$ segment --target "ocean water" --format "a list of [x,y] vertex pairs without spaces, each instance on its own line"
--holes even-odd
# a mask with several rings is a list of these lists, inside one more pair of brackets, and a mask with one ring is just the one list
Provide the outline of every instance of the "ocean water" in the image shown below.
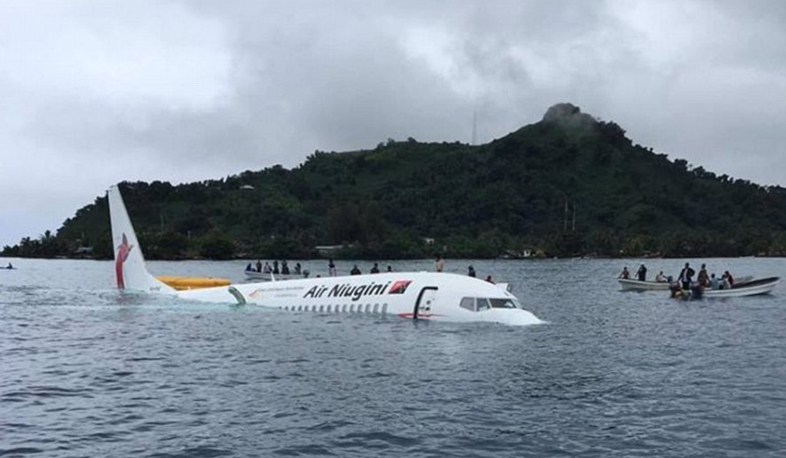
[[[291,313],[254,307],[192,303],[152,296],[122,294],[114,289],[111,262],[12,259],[18,270],[0,272],[0,456],[83,457],[116,456],[153,457],[296,456],[518,457],[522,456],[653,457],[786,457],[786,283],[767,296],[696,301],[674,301],[661,292],[620,292],[615,279],[624,264],[635,272],[640,260],[447,261],[446,269],[463,273],[472,263],[480,275],[511,282],[522,304],[547,323],[528,327],[417,322],[391,317]],[[148,262],[153,273],[225,276],[240,281],[245,262],[188,262]],[[706,259],[710,272],[729,270],[738,275],[786,276],[786,259]],[[646,260],[650,272],[678,273],[682,260]],[[398,270],[431,270],[432,261],[408,262],[381,262]],[[303,263],[314,273],[326,271],[324,260]],[[352,264],[339,262],[339,271],[347,272]]]

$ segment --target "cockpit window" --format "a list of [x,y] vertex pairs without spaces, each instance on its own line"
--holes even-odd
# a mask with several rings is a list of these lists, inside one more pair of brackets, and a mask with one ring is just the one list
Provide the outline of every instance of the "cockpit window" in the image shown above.
[[488,299],[484,298],[477,298],[476,301],[477,307],[477,311],[481,311],[486,310],[490,308],[489,301]]
[[504,298],[506,299],[497,299],[493,298],[489,300],[492,308],[517,308],[517,305],[510,299]]
[[462,299],[460,303],[460,307],[474,312],[475,310],[475,299],[473,298],[466,297]]
[[459,305],[460,307],[470,311],[482,311],[494,308],[502,308],[513,309],[520,308],[518,301],[514,298],[481,298],[463,297]]

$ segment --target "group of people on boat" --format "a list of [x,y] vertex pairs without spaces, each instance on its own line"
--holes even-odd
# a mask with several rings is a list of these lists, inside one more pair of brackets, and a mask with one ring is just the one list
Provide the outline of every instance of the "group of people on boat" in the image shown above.
[[715,273],[708,274],[706,264],[702,264],[697,276],[696,281],[692,280],[695,272],[687,261],[678,278],[678,286],[686,290],[697,286],[702,288],[719,289],[730,289],[734,287],[734,277],[727,269],[719,279]]
[[269,262],[265,261],[264,267],[259,259],[255,265],[248,263],[245,270],[249,272],[258,272],[268,274],[275,274],[288,275],[292,274],[299,275],[303,274],[301,265],[298,261],[291,272],[286,260],[281,260],[281,267],[279,270],[279,261],[274,259],[272,267]]
[[[687,261],[676,279],[671,276],[665,276],[661,270],[655,277],[655,282],[666,283],[670,283],[671,289],[675,289],[689,290],[693,288],[729,289],[734,287],[734,277],[727,269],[720,278],[716,277],[715,273],[708,274],[706,264],[702,264],[695,281],[693,279],[696,274],[694,270]],[[642,263],[636,273],[636,280],[641,281],[646,281],[647,267]],[[624,279],[630,279],[630,273],[626,265],[617,278]]]
[[[647,267],[642,263],[636,273],[636,279],[639,281],[646,281]],[[628,266],[624,266],[621,272],[618,277],[620,279],[630,279],[630,273],[627,267]],[[656,281],[667,281],[659,279],[664,277],[662,271],[656,276]]]

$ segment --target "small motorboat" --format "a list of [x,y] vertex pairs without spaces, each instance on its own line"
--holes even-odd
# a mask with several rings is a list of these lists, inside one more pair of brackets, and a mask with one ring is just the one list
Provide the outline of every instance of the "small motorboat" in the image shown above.
[[779,277],[769,277],[765,278],[736,283],[732,288],[718,289],[712,289],[699,286],[691,288],[691,290],[681,290],[678,285],[672,292],[672,297],[687,298],[695,299],[704,298],[741,297],[768,294],[776,287],[779,282]]
[[255,270],[245,270],[246,281],[276,281],[309,278],[310,270],[305,269],[299,274],[295,273],[285,274],[276,274],[268,272],[259,272]]
[[[619,282],[623,291],[666,291],[670,290],[670,286],[669,282],[643,281],[632,279],[618,279]],[[737,284],[744,284],[753,280],[752,276],[737,277]]]
[[632,279],[618,279],[619,282],[623,291],[633,290],[638,291],[665,291],[669,290],[669,282],[643,281]]

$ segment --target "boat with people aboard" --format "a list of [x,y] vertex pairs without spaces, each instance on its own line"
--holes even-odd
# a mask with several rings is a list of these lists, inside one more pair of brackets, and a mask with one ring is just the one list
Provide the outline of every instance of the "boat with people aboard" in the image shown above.
[[146,268],[143,254],[118,187],[113,186],[107,191],[113,248],[115,256],[114,269],[118,289],[141,293],[151,293],[202,302],[260,306],[287,312],[306,312],[322,314],[364,314],[382,316],[395,316],[407,319],[454,322],[479,322],[521,326],[542,323],[533,313],[523,308],[517,298],[503,287],[478,279],[450,273],[416,272],[396,272],[339,277],[306,278],[281,282],[276,281],[234,284],[193,289],[177,290],[151,275]]
[[276,274],[272,272],[258,272],[254,270],[245,270],[244,273],[247,281],[271,281],[288,280],[309,278],[310,273],[307,269],[298,274],[295,273],[285,274],[280,273]]
[[688,298],[692,299],[707,298],[742,297],[768,294],[772,292],[779,282],[779,277],[769,277],[765,278],[735,283],[731,288],[711,288],[702,286],[698,284],[693,285],[690,289],[684,289],[676,282],[671,290],[671,297],[678,298]]
[[669,282],[667,281],[660,282],[656,281],[639,281],[641,280],[619,278],[618,281],[623,291],[629,291],[633,290],[638,291],[669,291]]
[[686,262],[677,277],[667,276],[661,270],[655,277],[654,281],[647,281],[647,267],[642,263],[636,273],[635,279],[631,277],[630,271],[625,265],[617,278],[622,291],[662,291],[679,289],[686,290],[690,289],[692,285],[697,285],[714,290],[731,289],[736,286],[740,286],[754,281],[753,276],[735,277],[727,270],[718,278],[714,273],[709,274],[706,264],[702,264],[695,281],[693,277],[696,273],[694,269],[690,267],[690,263]]
[[[627,279],[619,278],[618,281],[621,287],[622,291],[668,291],[670,288],[670,283],[668,280],[664,281],[643,281],[629,278]],[[754,279],[751,275],[737,278],[737,283],[743,283],[752,281]]]
[[247,265],[244,272],[247,281],[266,281],[287,280],[308,278],[311,272],[307,269],[303,269],[299,261],[295,264],[294,268],[290,271],[287,261],[282,259],[279,270],[279,260],[275,260],[271,263],[266,260],[263,267],[261,260],[258,260],[255,264],[250,262]]

